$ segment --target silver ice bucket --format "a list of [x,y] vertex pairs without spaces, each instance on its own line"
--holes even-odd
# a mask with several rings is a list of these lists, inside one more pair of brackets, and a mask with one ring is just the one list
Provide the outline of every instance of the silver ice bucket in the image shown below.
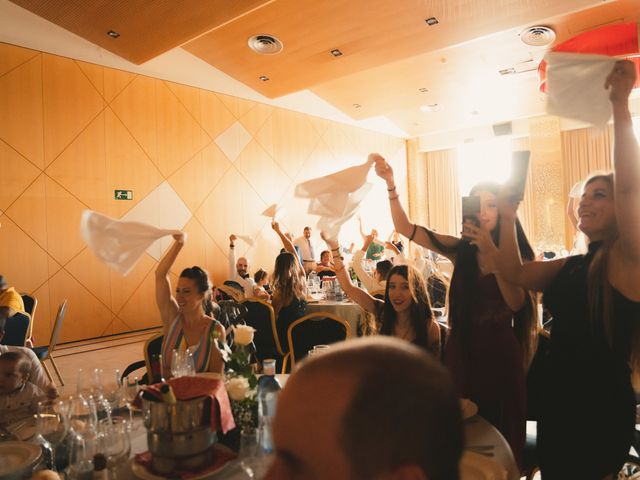
[[216,432],[211,430],[211,399],[207,397],[199,397],[191,400],[179,401],[173,404],[142,399],[144,423],[147,430],[148,447],[152,455],[152,467],[157,473],[167,474],[177,469],[196,471],[205,467],[212,462],[212,447],[216,440]]

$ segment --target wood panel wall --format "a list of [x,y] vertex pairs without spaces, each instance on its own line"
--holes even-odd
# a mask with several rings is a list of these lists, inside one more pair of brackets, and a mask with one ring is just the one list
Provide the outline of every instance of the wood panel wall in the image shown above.
[[[147,253],[126,278],[104,267],[87,249],[79,234],[79,218],[87,207],[115,218],[134,219],[147,214],[154,221],[185,229],[189,238],[172,272],[177,275],[185,266],[200,265],[209,271],[215,283],[225,280],[228,237],[231,232],[256,238],[256,248],[239,245],[240,253],[249,254],[253,268],[272,269],[279,246],[268,220],[259,214],[273,202],[287,207],[282,223],[297,236],[305,224],[315,225],[316,219],[305,214],[306,204],[292,197],[297,182],[362,162],[370,151],[378,151],[392,161],[401,185],[406,173],[405,142],[401,139],[246,100],[10,45],[0,43],[0,271],[17,290],[34,294],[39,300],[34,329],[37,345],[47,343],[58,304],[65,298],[70,301],[59,340],[64,342],[137,330],[160,324],[154,301],[153,274],[158,259]],[[377,181],[366,201],[371,215],[365,217],[365,226],[391,229],[383,182]],[[114,189],[133,189],[132,201],[115,201]]]

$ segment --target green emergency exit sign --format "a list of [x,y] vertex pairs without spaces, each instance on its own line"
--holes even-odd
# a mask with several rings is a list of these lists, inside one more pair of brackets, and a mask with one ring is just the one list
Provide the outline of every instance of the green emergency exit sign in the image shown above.
[[133,198],[133,191],[131,190],[114,190],[114,196],[115,200],[132,200]]

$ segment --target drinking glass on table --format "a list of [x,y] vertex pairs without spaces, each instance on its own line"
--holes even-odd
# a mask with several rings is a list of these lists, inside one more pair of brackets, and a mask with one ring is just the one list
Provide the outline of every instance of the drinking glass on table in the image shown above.
[[64,401],[47,401],[38,403],[36,418],[36,425],[38,434],[50,445],[52,456],[52,470],[56,471],[55,458],[56,460],[56,448],[63,440],[67,434],[69,427],[68,408]]
[[193,355],[188,349],[184,350],[179,350],[175,349],[172,354],[171,369],[172,377],[193,376],[195,375],[195,365]]
[[128,410],[129,414],[129,427],[131,431],[133,421],[133,414],[132,407],[140,390],[139,382],[137,376],[128,376],[123,379],[121,387],[121,396]]
[[112,474],[116,474],[113,478],[120,478],[117,474],[120,469],[127,465],[131,450],[131,445],[129,433],[130,429],[129,423],[124,417],[105,418],[99,422],[99,431],[102,441],[100,453],[103,453],[107,459],[107,467]]

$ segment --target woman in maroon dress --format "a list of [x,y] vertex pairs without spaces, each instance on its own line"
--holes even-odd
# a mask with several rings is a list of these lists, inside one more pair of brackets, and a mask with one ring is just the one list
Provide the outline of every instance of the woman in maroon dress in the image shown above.
[[[449,321],[451,332],[445,351],[445,363],[450,370],[461,395],[474,401],[479,406],[479,413],[499,429],[509,443],[516,459],[520,464],[526,435],[526,399],[525,372],[535,351],[537,328],[535,303],[532,296],[525,290],[508,283],[496,274],[495,257],[497,250],[500,219],[497,206],[498,185],[482,184],[472,188],[471,195],[480,197],[481,209],[477,219],[478,225],[469,220],[464,223],[463,238],[439,234],[410,222],[400,203],[395,188],[392,168],[381,156],[374,154],[377,174],[387,182],[392,216],[396,230],[417,243],[450,259],[455,266],[449,293]],[[518,221],[518,237],[522,258],[532,261],[534,254]]]

